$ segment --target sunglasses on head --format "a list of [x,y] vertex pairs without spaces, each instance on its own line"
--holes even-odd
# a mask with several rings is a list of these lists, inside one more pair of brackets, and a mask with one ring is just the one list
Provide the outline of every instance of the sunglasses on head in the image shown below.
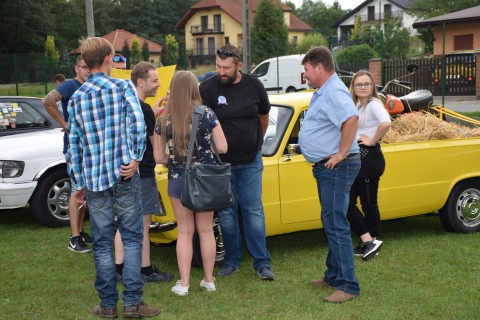
[[124,57],[119,55],[115,55],[113,58],[113,61],[118,63],[119,62],[126,62],[127,59]]
[[217,55],[223,55],[229,57],[235,57],[239,59],[240,60],[241,60],[240,56],[237,54],[231,51],[219,49],[216,51]]

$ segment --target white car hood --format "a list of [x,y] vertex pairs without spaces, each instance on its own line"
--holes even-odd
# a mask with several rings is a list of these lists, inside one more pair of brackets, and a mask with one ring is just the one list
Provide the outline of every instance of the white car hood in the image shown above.
[[64,158],[63,151],[63,133],[59,127],[55,129],[45,130],[40,130],[37,132],[33,132],[0,137],[0,160],[14,160],[23,161],[42,158]]

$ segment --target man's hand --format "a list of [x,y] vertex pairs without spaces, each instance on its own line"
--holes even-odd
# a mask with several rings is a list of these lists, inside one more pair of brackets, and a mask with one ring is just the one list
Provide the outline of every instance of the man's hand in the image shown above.
[[136,161],[132,159],[129,165],[122,165],[121,168],[120,173],[122,177],[126,180],[130,179],[137,171],[138,170],[139,162]]
[[153,111],[156,117],[162,114],[165,110],[164,101],[165,103],[165,97],[162,96],[156,101],[153,107]]
[[82,190],[75,190],[72,195],[72,196],[76,202],[82,205],[84,204],[85,200],[85,189],[80,189]]

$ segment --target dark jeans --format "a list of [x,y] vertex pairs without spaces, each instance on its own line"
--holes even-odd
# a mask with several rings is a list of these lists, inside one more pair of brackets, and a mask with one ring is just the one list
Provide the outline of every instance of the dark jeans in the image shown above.
[[[373,237],[377,237],[380,230],[380,216],[377,199],[379,183],[379,178],[371,178],[357,177],[352,186],[350,192],[350,201],[347,215],[352,231],[358,236],[368,233]],[[358,196],[360,198],[360,202],[364,215],[356,205]]]

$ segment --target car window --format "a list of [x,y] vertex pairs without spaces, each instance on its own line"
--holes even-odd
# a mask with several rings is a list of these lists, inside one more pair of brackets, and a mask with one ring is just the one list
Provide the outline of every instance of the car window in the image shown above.
[[264,142],[262,148],[262,156],[270,156],[276,153],[280,144],[283,140],[283,136],[287,128],[291,118],[293,114],[293,109],[283,106],[276,106],[272,105],[269,115],[269,121],[268,125],[267,130],[264,137]]
[[20,130],[24,129],[39,128],[46,128],[50,127],[49,121],[44,117],[29,104],[25,102],[0,102],[0,131]]
[[267,62],[262,64],[255,69],[252,74],[257,77],[261,77],[267,74],[269,67],[270,62]]

